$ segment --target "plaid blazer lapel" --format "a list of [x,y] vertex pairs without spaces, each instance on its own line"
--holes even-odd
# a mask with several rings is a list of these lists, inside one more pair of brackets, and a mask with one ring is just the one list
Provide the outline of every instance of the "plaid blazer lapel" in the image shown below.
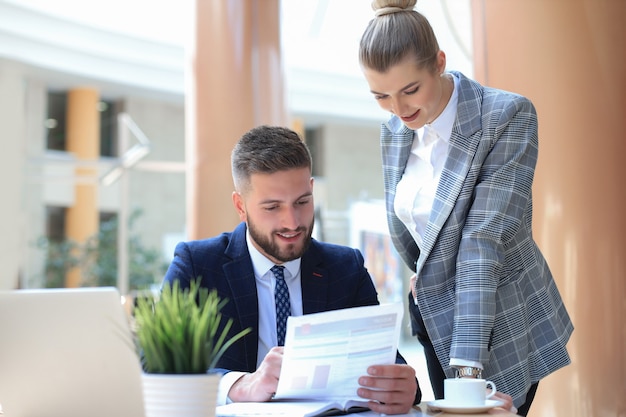
[[414,136],[414,131],[404,126],[398,118],[394,116],[389,122],[382,124],[380,141],[381,145],[383,176],[387,218],[391,240],[408,267],[414,270],[417,257],[419,250],[412,236],[400,219],[395,216],[394,202],[397,184],[401,179],[410,154]]
[[327,310],[328,301],[330,272],[323,266],[324,264],[318,249],[318,243],[312,239],[310,246],[301,258],[301,284],[302,292],[303,314],[309,314]]
[[[463,186],[476,158],[477,151],[482,135],[482,129],[480,105],[482,98],[480,86],[459,74],[460,80],[457,112],[449,143],[448,156],[442,172],[435,196],[433,207],[423,239],[422,252],[416,268],[419,271],[433,248],[437,238],[444,224],[448,219],[463,190]],[[476,169],[480,168],[479,164]]]

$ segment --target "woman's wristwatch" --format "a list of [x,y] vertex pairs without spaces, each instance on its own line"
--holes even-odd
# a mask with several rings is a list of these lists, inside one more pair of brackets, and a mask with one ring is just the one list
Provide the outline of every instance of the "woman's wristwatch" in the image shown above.
[[482,378],[482,370],[483,369],[474,367],[466,366],[456,367],[456,377],[459,378],[468,377],[475,378],[479,379]]

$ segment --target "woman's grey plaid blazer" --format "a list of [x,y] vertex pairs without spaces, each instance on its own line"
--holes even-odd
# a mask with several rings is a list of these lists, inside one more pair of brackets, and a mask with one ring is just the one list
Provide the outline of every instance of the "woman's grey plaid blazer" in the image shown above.
[[521,405],[531,384],[571,362],[565,346],[574,329],[547,264],[532,237],[532,205],[531,190],[538,151],[537,120],[535,109],[529,100],[516,94],[485,87],[455,71],[450,73],[460,80],[457,114],[449,143],[449,152],[436,193],[434,204],[425,233],[421,252],[402,222],[395,216],[393,208],[396,186],[402,175],[410,152],[414,133],[394,117],[382,126],[381,142],[387,215],[392,241],[406,264],[416,272],[416,301],[438,358],[448,378],[455,374],[449,363],[450,357],[482,362],[485,368],[482,376],[495,382],[498,390],[512,396],[516,406]]

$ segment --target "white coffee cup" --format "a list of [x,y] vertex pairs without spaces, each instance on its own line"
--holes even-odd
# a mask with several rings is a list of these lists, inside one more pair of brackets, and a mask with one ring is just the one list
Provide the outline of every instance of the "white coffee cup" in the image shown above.
[[[496,392],[496,387],[494,383],[485,379],[463,378],[449,378],[444,380],[444,398],[446,402],[452,405],[465,406],[483,406],[487,399],[491,398]],[[491,388],[491,392],[487,395],[487,387]]]

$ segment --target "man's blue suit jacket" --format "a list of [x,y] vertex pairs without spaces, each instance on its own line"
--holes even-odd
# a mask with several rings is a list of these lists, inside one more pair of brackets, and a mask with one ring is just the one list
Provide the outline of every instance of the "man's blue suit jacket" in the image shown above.
[[[183,288],[189,287],[191,281],[200,278],[202,287],[217,289],[219,297],[230,300],[222,310],[224,324],[231,317],[234,322],[229,335],[233,335],[245,328],[252,328],[251,332],[228,349],[218,363],[218,368],[246,372],[256,371],[258,340],[258,301],[254,272],[246,241],[246,223],[241,223],[230,233],[225,233],[209,239],[179,243],[176,247],[173,260],[164,279],[164,285],[171,285],[177,278]],[[360,251],[352,248],[320,242],[312,239],[310,246],[301,259],[301,277],[303,314],[378,304],[377,293],[372,280],[364,265],[364,260]],[[418,386],[416,404],[421,400],[421,393]],[[396,363],[406,363],[399,353]]]

